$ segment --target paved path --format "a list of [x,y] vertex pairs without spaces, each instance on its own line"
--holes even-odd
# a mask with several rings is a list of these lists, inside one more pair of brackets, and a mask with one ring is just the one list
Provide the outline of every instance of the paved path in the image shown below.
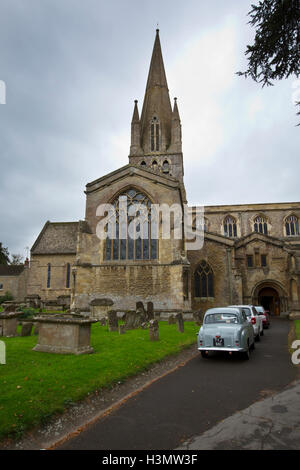
[[178,449],[199,450],[300,450],[300,381],[299,381],[284,391],[266,399],[256,403],[242,411],[233,415],[199,436],[193,438],[181,445]]
[[292,365],[287,347],[289,324],[287,320],[274,319],[270,328],[256,345],[249,361],[244,361],[239,358],[219,355],[203,360],[200,355],[193,359],[184,366],[154,383],[129,400],[122,406],[94,423],[78,435],[61,445],[59,449],[87,449],[134,450],[138,449],[151,450],[160,450],[175,449],[194,436],[198,436],[208,430],[221,421],[261,399],[281,390],[296,378],[298,369]]

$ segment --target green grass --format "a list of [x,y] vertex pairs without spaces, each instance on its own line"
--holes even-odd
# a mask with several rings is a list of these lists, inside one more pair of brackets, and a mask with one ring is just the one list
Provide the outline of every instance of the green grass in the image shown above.
[[6,344],[6,365],[0,365],[0,439],[6,436],[15,437],[20,437],[24,431],[44,422],[55,413],[61,413],[68,405],[84,398],[87,394],[105,387],[110,387],[115,383],[121,381],[146,369],[152,364],[159,361],[168,355],[174,354],[186,347],[196,342],[196,332],[200,329],[192,322],[185,322],[185,332],[180,334],[177,330],[177,325],[169,325],[165,322],[160,322],[159,335],[159,341],[150,343],[148,330],[141,329],[128,331],[122,336],[117,332],[108,332],[107,327],[101,327],[98,323],[91,326],[91,344],[94,349],[94,354],[77,356],[71,355],[62,355],[32,351],[37,341],[37,336],[9,338],[1,338]]
[[300,320],[295,320],[295,327],[297,339],[299,339],[300,341]]

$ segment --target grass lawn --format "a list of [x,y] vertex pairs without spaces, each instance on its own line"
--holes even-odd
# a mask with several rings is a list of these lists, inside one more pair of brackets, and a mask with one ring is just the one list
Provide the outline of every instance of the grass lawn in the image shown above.
[[185,332],[180,334],[177,330],[177,325],[170,325],[166,322],[159,322],[159,342],[150,342],[148,330],[131,330],[122,335],[117,332],[109,332],[107,327],[101,327],[98,323],[91,326],[91,344],[94,349],[94,354],[77,356],[71,355],[62,355],[32,351],[37,342],[37,336],[9,338],[1,338],[6,344],[6,365],[0,365],[0,439],[5,436],[18,437],[26,430],[44,421],[56,412],[63,412],[65,407],[83,398],[89,393],[114,384],[140,372],[166,356],[173,354],[194,343],[196,347],[196,334],[200,328],[193,322],[185,322]]

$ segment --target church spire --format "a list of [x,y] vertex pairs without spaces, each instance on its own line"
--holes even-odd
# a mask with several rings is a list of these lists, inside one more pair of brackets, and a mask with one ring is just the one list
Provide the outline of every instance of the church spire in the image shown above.
[[134,102],[134,110],[131,125],[131,138],[130,155],[134,155],[141,154],[142,150],[140,144],[141,135],[140,132],[140,121],[137,103],[139,102],[136,99]]
[[145,154],[156,152],[165,152],[170,145],[171,135],[171,129],[172,111],[163,60],[159,35],[159,31],[157,28],[147,82],[141,118],[141,144]]

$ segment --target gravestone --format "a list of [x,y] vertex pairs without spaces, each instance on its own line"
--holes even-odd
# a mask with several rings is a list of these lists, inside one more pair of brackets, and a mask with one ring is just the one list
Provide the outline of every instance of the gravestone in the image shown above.
[[104,316],[103,319],[102,317],[99,321],[100,326],[106,326],[107,320]]
[[109,310],[111,310],[114,303],[112,299],[108,298],[95,298],[90,302],[90,306],[91,312],[92,317],[100,319],[105,317],[106,319]]
[[177,323],[176,322],[175,318],[173,314],[169,315],[168,319],[168,323],[169,325],[173,324]]
[[37,345],[33,349],[34,351],[38,351],[50,353],[67,354],[73,354],[77,355],[82,354],[93,353],[93,349],[90,345],[90,334],[91,324],[96,322],[96,320],[85,317],[79,314],[51,314],[33,318],[39,324],[39,332]]
[[108,328],[110,332],[119,330],[118,329],[118,323],[117,312],[113,310],[109,310],[107,313],[108,321]]
[[119,334],[122,335],[120,334],[125,334],[126,331],[125,324],[123,324],[119,326]]
[[21,337],[30,336],[32,331],[33,325],[33,323],[31,322],[23,322],[21,331],[20,335]]
[[202,324],[202,315],[201,310],[197,310],[199,311],[194,311],[193,314],[193,318],[196,325],[199,326]]
[[153,304],[150,300],[150,302],[147,302],[147,317],[148,321],[154,319],[154,309]]
[[144,322],[147,321],[147,314],[145,311],[144,306],[142,302],[137,302],[136,305],[136,310],[137,322],[139,323],[138,327],[139,326]]
[[0,313],[0,336],[7,337],[13,337],[17,336],[18,317],[21,316],[23,312],[16,312],[6,311]]
[[179,332],[183,333],[184,331],[184,323],[182,313],[177,313],[175,319],[176,317],[177,327]]
[[159,328],[158,321],[154,319],[155,320],[150,320],[149,325],[149,337],[150,341],[158,341],[159,339]]

